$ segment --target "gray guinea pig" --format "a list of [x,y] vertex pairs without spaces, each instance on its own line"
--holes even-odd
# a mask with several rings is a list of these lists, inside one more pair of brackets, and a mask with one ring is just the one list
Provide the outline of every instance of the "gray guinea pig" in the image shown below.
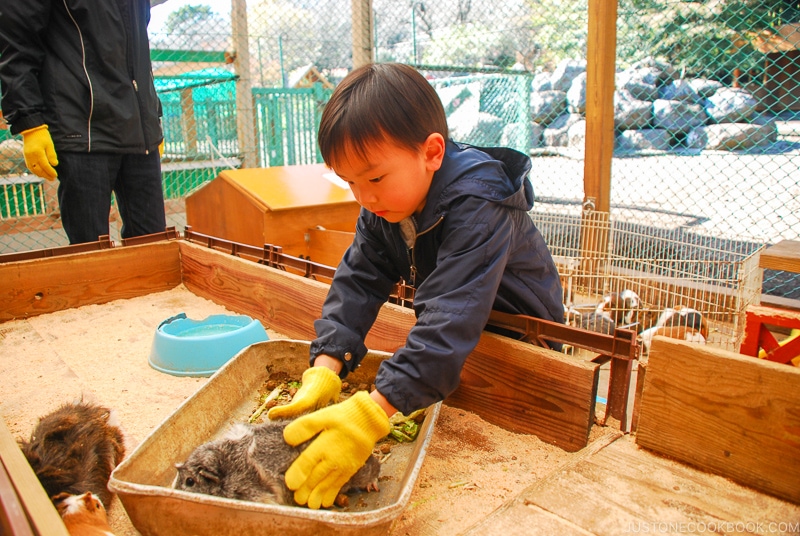
[[[268,421],[258,425],[237,424],[222,438],[201,445],[192,452],[186,462],[175,464],[178,474],[174,485],[176,489],[228,498],[273,504],[294,505],[293,492],[285,485],[284,474],[291,464],[310,443],[306,442],[296,447],[288,446],[283,437],[283,430],[290,420],[278,421]],[[346,493],[351,490],[360,489],[368,491],[378,491],[377,481],[380,470],[380,461],[372,454],[365,464],[341,489],[339,493]]]

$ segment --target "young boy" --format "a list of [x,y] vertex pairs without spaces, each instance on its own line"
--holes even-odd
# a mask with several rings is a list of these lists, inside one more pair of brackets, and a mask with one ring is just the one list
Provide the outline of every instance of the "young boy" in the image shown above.
[[407,414],[446,398],[457,388],[464,362],[477,343],[493,309],[563,322],[562,291],[555,265],[543,239],[527,214],[533,203],[533,190],[527,178],[532,166],[528,156],[508,148],[477,148],[450,141],[444,108],[430,83],[411,67],[399,64],[372,64],[352,71],[337,87],[323,112],[318,139],[324,161],[348,184],[362,208],[354,240],[339,265],[316,327],[317,337],[311,345],[310,368],[303,374],[303,384],[291,404],[271,409],[269,418],[294,417],[337,400],[342,378],[357,367],[367,350],[363,341],[394,286],[401,278],[416,289],[414,307],[417,319],[404,346],[380,366],[372,393],[361,392],[345,401],[300,417],[285,429],[285,439],[294,446],[321,433],[286,472],[286,484],[295,491],[295,500],[312,508],[331,506],[339,489],[366,460],[377,441],[389,432],[389,417],[398,411]]

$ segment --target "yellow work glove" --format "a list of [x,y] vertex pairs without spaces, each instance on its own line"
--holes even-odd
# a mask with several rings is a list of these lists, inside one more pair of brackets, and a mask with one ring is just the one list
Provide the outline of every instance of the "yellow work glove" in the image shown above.
[[58,166],[58,162],[53,142],[47,125],[41,125],[21,132],[23,139],[23,150],[26,166],[31,172],[40,177],[49,180],[53,180],[57,177],[57,173],[53,166]]
[[340,393],[342,382],[336,373],[324,366],[310,367],[303,373],[301,386],[289,404],[274,407],[269,410],[268,419],[278,419],[295,417],[325,406],[332,402],[337,402]]
[[158,148],[159,156],[163,158],[164,152],[165,143],[165,139],[163,137],[162,140],[159,145]]
[[390,430],[389,420],[383,409],[364,391],[360,391],[347,400],[298,418],[284,428],[284,438],[288,444],[296,446],[319,434],[292,464],[285,474],[286,486],[295,491],[294,498],[298,504],[307,504],[309,508],[330,507],[342,487],[368,459],[377,441],[388,434]]

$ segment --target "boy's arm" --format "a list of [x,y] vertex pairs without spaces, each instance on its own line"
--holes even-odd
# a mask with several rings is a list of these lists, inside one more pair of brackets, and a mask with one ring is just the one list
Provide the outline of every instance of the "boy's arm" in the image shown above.
[[416,290],[414,301],[417,320],[407,337],[406,344],[380,365],[375,386],[398,410],[407,415],[416,410],[445,399],[458,387],[464,362],[479,340],[493,306],[510,254],[510,249],[516,229],[508,209],[495,203],[475,198],[464,198],[458,206],[452,207],[441,231],[442,242],[438,251],[434,270]]
[[357,368],[367,351],[364,341],[376,318],[380,309],[387,300],[395,284],[400,278],[400,272],[391,259],[389,248],[379,237],[370,233],[370,227],[375,222],[365,223],[363,215],[358,221],[355,238],[340,262],[323,306],[321,318],[314,323],[317,336],[310,346],[310,365],[315,364],[317,357],[323,354],[340,361],[339,375],[343,378]]

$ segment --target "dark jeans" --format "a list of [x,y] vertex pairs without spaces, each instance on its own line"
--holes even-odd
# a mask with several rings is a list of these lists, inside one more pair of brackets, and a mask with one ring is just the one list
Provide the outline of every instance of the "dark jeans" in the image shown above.
[[126,238],[165,231],[166,223],[159,153],[155,151],[150,154],[122,154],[57,152],[59,164],[56,168],[59,180],[58,195],[62,223],[71,244],[96,241],[100,235],[109,235],[109,220],[112,191],[116,197],[117,208],[123,223],[121,237]]

